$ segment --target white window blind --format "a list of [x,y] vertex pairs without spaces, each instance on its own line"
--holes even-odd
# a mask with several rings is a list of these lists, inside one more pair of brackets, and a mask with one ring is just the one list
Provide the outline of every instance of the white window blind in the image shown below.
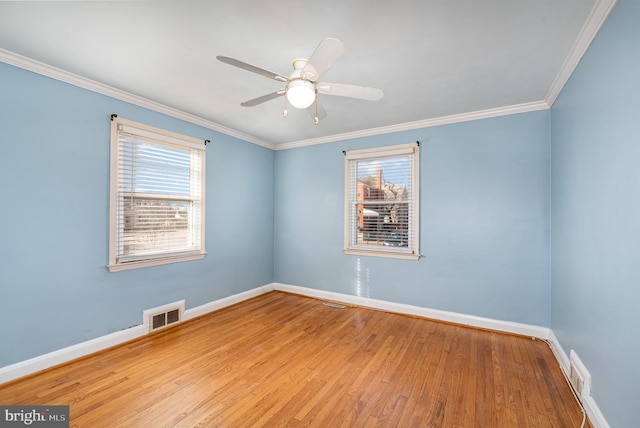
[[345,175],[346,179],[345,198],[345,253],[416,259],[419,257],[418,246],[418,182],[418,144],[411,144],[389,147],[345,152]]
[[119,118],[112,117],[110,253],[109,267],[112,271],[204,257],[204,213],[205,147],[204,142]]

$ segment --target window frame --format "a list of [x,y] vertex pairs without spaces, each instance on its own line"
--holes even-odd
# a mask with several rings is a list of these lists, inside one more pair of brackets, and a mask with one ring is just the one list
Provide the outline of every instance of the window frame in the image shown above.
[[[179,262],[202,259],[206,256],[205,237],[206,154],[206,141],[125,119],[112,115],[111,120],[110,151],[110,191],[109,234],[109,258],[107,266],[110,272],[115,272]],[[194,250],[174,249],[161,254],[139,255],[132,258],[120,257],[119,248],[122,243],[118,240],[126,220],[119,218],[118,211],[120,200],[126,197],[124,192],[119,191],[120,161],[120,139],[121,131],[134,135],[144,141],[151,142],[157,147],[188,149],[193,157],[197,152],[200,162],[200,193],[199,202],[200,206],[196,216],[200,218],[197,232],[199,245]],[[158,197],[159,200],[173,201],[181,198],[190,201],[195,198],[175,197]],[[194,186],[193,178],[190,178],[190,187]],[[189,223],[189,229],[194,227]]]
[[[344,245],[343,250],[345,254],[399,259],[416,260],[420,259],[419,244],[419,209],[420,203],[419,198],[420,146],[418,141],[414,143],[347,151],[343,152],[345,160],[344,168],[345,174],[344,179],[345,183],[344,194]],[[351,163],[355,161],[362,161],[378,159],[390,159],[402,155],[410,155],[411,181],[408,212],[411,219],[408,223],[407,240],[409,249],[402,251],[394,247],[363,245],[354,242],[353,219],[353,213],[359,201],[354,198],[357,193],[358,178],[352,171]]]

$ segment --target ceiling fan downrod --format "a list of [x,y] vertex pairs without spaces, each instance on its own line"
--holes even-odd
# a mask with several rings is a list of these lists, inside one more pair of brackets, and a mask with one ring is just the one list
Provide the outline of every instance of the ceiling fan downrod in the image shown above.
[[[253,107],[283,95],[284,102],[283,117],[288,117],[288,104],[298,109],[306,109],[312,117],[315,124],[319,123],[320,116],[325,117],[326,112],[320,103],[318,95],[320,94],[374,101],[383,98],[383,92],[377,88],[356,85],[319,82],[318,80],[345,51],[344,45],[340,40],[333,38],[323,38],[309,59],[293,59],[294,70],[288,77],[227,56],[218,55],[216,59],[228,64],[263,76],[287,84],[283,88],[262,96],[239,103],[244,107]],[[315,101],[315,111],[310,109]]]

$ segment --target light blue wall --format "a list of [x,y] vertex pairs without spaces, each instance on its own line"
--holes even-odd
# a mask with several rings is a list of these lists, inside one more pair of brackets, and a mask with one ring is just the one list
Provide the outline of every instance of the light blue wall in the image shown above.
[[[593,376],[593,396],[611,426],[636,426],[635,399],[639,394],[640,317],[636,302],[640,297],[640,183],[638,124],[640,120],[640,56],[636,54],[640,37],[640,2],[620,0],[550,112],[536,112],[376,136],[276,152],[151,111],[0,63],[0,305],[0,367],[139,324],[142,310],[185,298],[188,309],[272,281],[497,319],[551,327],[566,351],[576,350]],[[213,141],[207,151],[207,257],[203,260],[117,273],[107,272],[109,114]],[[421,259],[417,262],[343,255],[343,150],[407,143],[421,141]]]
[[[142,310],[183,299],[190,308],[271,282],[273,278],[273,151],[198,126],[4,64],[0,63],[0,269],[0,367],[53,351],[141,323]],[[109,154],[109,117],[113,112],[125,118],[211,141],[207,149],[206,239],[208,255],[202,260],[109,274],[106,268],[108,246]]]
[[[276,282],[504,320],[549,327],[548,246],[548,194],[549,112],[541,111],[503,117],[409,131],[287,150],[277,152],[275,185],[276,201],[275,276]],[[364,257],[343,254],[344,158],[341,151],[413,142],[421,142],[421,180],[420,249],[424,257],[417,261]]]
[[640,196],[640,52],[640,2],[621,0],[615,7],[552,108],[551,191],[551,236],[552,328],[565,350],[575,349],[593,377],[593,397],[610,425],[614,427],[640,426],[637,409],[640,392],[640,316]]

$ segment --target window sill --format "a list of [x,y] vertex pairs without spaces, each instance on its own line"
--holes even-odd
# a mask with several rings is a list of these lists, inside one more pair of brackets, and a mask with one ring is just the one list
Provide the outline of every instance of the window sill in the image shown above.
[[195,260],[202,259],[205,257],[206,253],[200,253],[202,254],[189,255],[173,257],[153,259],[141,261],[129,262],[118,264],[106,265],[110,272],[117,272],[127,270],[142,268],[173,263]]
[[366,256],[388,258],[398,259],[413,260],[419,260],[420,256],[419,254],[407,253],[379,251],[358,249],[344,249],[344,253],[350,255]]

